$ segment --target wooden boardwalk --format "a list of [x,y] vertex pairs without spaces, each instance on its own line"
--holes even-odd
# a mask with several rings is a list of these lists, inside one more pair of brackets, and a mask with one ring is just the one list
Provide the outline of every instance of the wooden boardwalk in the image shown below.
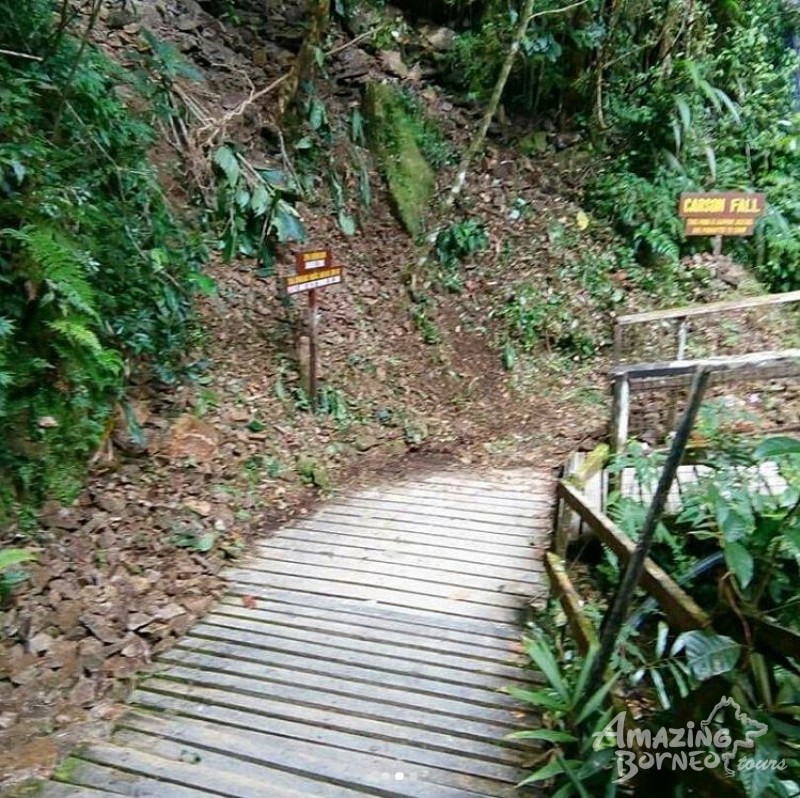
[[322,506],[312,517],[288,524],[239,567],[230,571],[228,596],[173,649],[160,658],[156,673],[140,683],[110,742],[90,742],[69,758],[39,794],[45,798],[122,795],[152,798],[347,798],[352,795],[391,798],[512,798],[527,751],[501,741],[505,734],[523,725],[523,715],[501,688],[530,681],[519,654],[520,621],[525,607],[545,590],[541,557],[549,540],[553,485],[549,475],[526,470],[479,473],[443,472],[412,481],[359,492]]

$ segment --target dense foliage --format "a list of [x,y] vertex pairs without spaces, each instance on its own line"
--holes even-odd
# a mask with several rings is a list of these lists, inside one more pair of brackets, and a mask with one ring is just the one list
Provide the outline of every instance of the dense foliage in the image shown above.
[[[683,505],[680,515],[666,515],[658,531],[652,556],[708,614],[714,628],[678,634],[670,629],[653,598],[643,599],[633,611],[615,648],[605,689],[595,697],[584,694],[591,653],[581,658],[569,644],[559,643],[551,622],[545,618],[526,645],[532,660],[547,676],[548,686],[540,692],[517,692],[520,698],[548,712],[548,728],[523,735],[557,744],[544,765],[532,774],[531,781],[556,780],[563,795],[632,795],[737,796],[794,796],[800,792],[800,728],[796,719],[800,696],[800,638],[797,620],[797,583],[800,548],[800,441],[782,436],[756,441],[733,431],[737,420],[722,405],[709,403],[698,426],[692,460],[702,471],[697,484],[682,491]],[[652,730],[684,727],[691,721],[699,729],[725,696],[734,700],[720,718],[735,740],[746,740],[754,724],[760,724],[752,745],[738,751],[732,778],[723,777],[721,769],[695,773],[642,769],[629,782],[615,785],[614,780],[631,770],[626,766],[617,769],[616,739],[603,733],[620,707],[637,708],[636,726]],[[645,490],[653,491],[664,459],[632,444],[628,452],[616,460],[615,470],[633,469]],[[636,540],[649,505],[613,492],[609,512],[619,527]],[[604,547],[605,562],[592,569],[591,581],[595,596],[612,596],[621,574],[617,558]],[[584,610],[598,622],[602,608],[589,602]],[[552,649],[558,649],[565,667],[552,669]],[[769,468],[777,472],[768,490],[762,479]],[[780,769],[757,765],[771,761],[784,763]]]
[[0,414],[0,510],[8,510],[17,497],[67,497],[75,488],[80,469],[107,431],[109,419],[133,370],[147,369],[163,380],[172,380],[193,336],[190,299],[204,255],[201,243],[176,220],[165,199],[147,156],[155,138],[149,111],[134,114],[128,101],[136,92],[130,78],[72,30],[69,3],[58,9],[51,0],[19,0],[4,4],[0,22],[0,47],[33,57],[0,56]]
[[[694,4],[668,1],[626,3],[591,0],[563,13],[543,13],[571,5],[549,0],[538,4],[505,95],[506,103],[537,122],[584,129],[597,153],[607,160],[589,190],[592,210],[611,220],[630,239],[641,261],[667,266],[700,244],[685,239],[677,212],[677,195],[686,190],[755,190],[767,192],[769,212],[759,225],[755,240],[735,245],[773,288],[784,289],[800,286],[800,209],[797,194],[799,134],[795,77],[800,64],[790,42],[798,29],[799,7],[784,0],[700,0]],[[517,17],[504,3],[490,3],[479,24],[459,36],[450,67],[462,87],[483,98],[490,92]]]

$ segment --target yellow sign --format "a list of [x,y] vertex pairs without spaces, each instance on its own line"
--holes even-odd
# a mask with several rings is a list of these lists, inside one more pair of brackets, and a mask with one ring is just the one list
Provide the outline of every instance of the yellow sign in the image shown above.
[[715,192],[711,193],[685,193],[680,196],[679,215],[686,219],[686,235],[691,236],[745,236],[752,235],[756,220],[764,213],[766,206],[766,198],[764,194],[733,192]]

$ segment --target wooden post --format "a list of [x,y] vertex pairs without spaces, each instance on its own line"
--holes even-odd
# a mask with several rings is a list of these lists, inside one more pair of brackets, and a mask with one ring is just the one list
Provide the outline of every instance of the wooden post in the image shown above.
[[629,429],[630,395],[630,385],[629,378],[625,374],[616,376],[613,388],[612,421],[611,438],[610,442],[612,454],[617,454],[623,451],[626,445]]
[[[686,316],[677,318],[676,339],[676,354],[675,361],[681,361],[685,359],[688,335],[688,321]],[[679,389],[675,388],[672,392],[671,403],[667,418],[667,436],[674,428],[677,417]]]
[[307,319],[309,334],[309,398],[312,410],[316,410],[317,406],[318,392],[318,321],[317,292],[315,288],[308,292],[308,321]]
[[714,256],[721,256],[722,252],[723,237],[720,235],[712,237],[712,252]]
[[615,365],[620,363],[623,357],[624,335],[624,326],[617,321],[615,323],[613,335],[613,358]]
[[655,494],[646,516],[635,548],[628,562],[613,600],[605,615],[600,629],[598,654],[592,666],[585,693],[587,697],[592,695],[599,686],[608,665],[621,630],[629,612],[631,603],[645,567],[657,528],[665,509],[666,501],[679,466],[683,458],[709,380],[710,370],[707,366],[698,366],[695,371],[688,403],[678,428],[669,454],[660,475]]

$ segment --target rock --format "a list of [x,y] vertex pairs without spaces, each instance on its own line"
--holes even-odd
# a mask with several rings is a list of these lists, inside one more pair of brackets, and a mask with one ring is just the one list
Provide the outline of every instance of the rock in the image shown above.
[[121,514],[125,511],[127,504],[124,496],[117,494],[102,494],[95,498],[95,504],[101,509],[113,515]]
[[154,616],[158,619],[168,621],[185,613],[186,611],[183,607],[176,603],[173,602],[159,608],[154,612]]
[[397,217],[410,235],[420,235],[428,206],[434,194],[436,185],[435,174],[425,159],[416,141],[413,120],[409,118],[397,88],[382,83],[372,82],[367,85],[365,101],[365,112],[369,122],[370,144],[375,153],[388,187],[392,206]]
[[124,28],[135,21],[133,14],[128,11],[123,9],[110,11],[106,20],[107,27],[111,30],[120,30]]
[[69,634],[74,631],[79,624],[79,619],[83,612],[83,607],[78,601],[60,601],[55,608],[55,625],[65,634]]
[[74,641],[65,640],[61,639],[54,642],[49,651],[47,657],[49,666],[54,668],[69,669],[78,660],[78,650],[79,644]]
[[369,433],[363,433],[356,437],[353,444],[356,450],[360,452],[364,452],[376,447],[376,446],[380,445],[380,441],[376,436]]
[[19,718],[19,714],[15,712],[4,712],[0,714],[0,730],[7,730],[17,723]]
[[46,527],[72,531],[79,528],[83,520],[75,508],[63,507],[59,502],[53,501],[48,501],[43,505],[39,518],[41,524]]
[[88,638],[81,641],[78,645],[78,655],[80,660],[80,664],[83,669],[90,672],[97,672],[102,666],[105,658],[104,653],[104,647],[100,641],[92,638]]
[[80,623],[84,625],[98,640],[104,643],[115,643],[119,638],[119,634],[112,623],[104,616],[86,613],[80,616]]
[[120,652],[123,657],[142,659],[149,659],[150,649],[149,645],[141,638],[136,635],[130,635],[126,640],[125,644]]
[[520,142],[518,146],[520,151],[526,155],[535,155],[544,153],[549,149],[548,138],[548,134],[543,131],[535,131],[525,136]]
[[139,612],[134,612],[129,615],[126,627],[129,631],[135,631],[149,624],[153,619],[150,615]]
[[97,687],[94,680],[86,677],[82,677],[75,686],[71,692],[70,697],[71,702],[80,706],[88,706],[94,703],[97,693]]
[[399,77],[403,79],[407,78],[409,74],[409,70],[403,61],[401,52],[393,50],[385,50],[378,53],[378,57],[379,63],[383,70],[392,75]]
[[186,507],[193,512],[202,517],[208,517],[212,512],[212,506],[210,502],[202,500],[190,500],[185,503]]
[[167,448],[167,455],[173,459],[182,459],[191,458],[199,463],[211,460],[216,454],[218,447],[218,436],[215,429],[207,423],[191,415],[186,414],[179,417],[173,426]]
[[28,647],[31,652],[35,654],[41,654],[46,652],[54,645],[54,639],[48,634],[44,632],[40,632],[33,637],[28,642]]
[[208,610],[213,602],[213,598],[209,596],[202,596],[204,597],[191,598],[183,600],[183,605],[189,613],[197,617],[204,615]]
[[179,31],[187,33],[193,31],[202,26],[202,21],[196,17],[184,16],[176,21],[175,25]]
[[423,31],[424,41],[434,50],[441,52],[446,52],[452,49],[455,45],[456,39],[456,32],[446,27],[440,27],[432,30],[430,29]]

